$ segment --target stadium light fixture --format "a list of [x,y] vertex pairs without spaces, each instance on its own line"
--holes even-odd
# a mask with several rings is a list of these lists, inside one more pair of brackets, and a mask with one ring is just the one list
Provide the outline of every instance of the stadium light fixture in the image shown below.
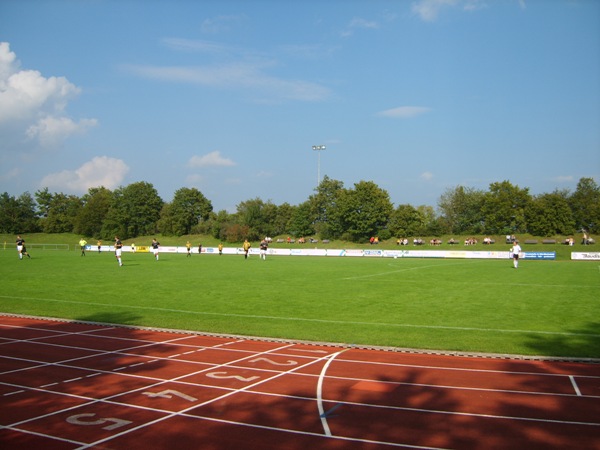
[[318,162],[317,181],[317,188],[320,183],[320,159],[321,151],[327,150],[325,145],[313,145],[312,148],[313,151],[317,151],[318,153]]

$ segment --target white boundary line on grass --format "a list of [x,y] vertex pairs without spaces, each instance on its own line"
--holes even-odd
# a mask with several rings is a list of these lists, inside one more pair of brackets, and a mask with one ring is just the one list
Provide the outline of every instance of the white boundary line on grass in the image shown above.
[[126,309],[134,309],[156,311],[180,313],[196,315],[247,318],[256,319],[275,320],[332,324],[347,325],[362,325],[384,327],[452,330],[467,331],[475,331],[509,333],[525,333],[547,335],[573,336],[600,337],[600,334],[594,333],[559,332],[538,330],[501,329],[468,327],[458,327],[427,325],[402,324],[396,323],[348,321],[330,320],[310,318],[284,317],[244,314],[221,313],[213,312],[181,310],[177,309],[104,303],[74,301],[43,298],[23,297],[0,295],[0,298],[20,300],[29,300],[53,302],[69,304],[79,304]]

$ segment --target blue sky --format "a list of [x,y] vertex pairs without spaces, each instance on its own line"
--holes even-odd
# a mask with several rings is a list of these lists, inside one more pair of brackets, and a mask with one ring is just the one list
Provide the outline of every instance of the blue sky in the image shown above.
[[[592,0],[419,0],[410,1],[354,0],[255,1],[1,0],[0,9],[0,191],[15,195],[48,187],[50,191],[81,195],[99,184],[112,189],[138,181],[151,182],[166,202],[181,187],[196,187],[212,202],[214,209],[233,211],[240,202],[256,198],[297,205],[313,194],[320,174],[343,182],[349,188],[361,180],[372,181],[388,192],[393,204],[436,205],[442,193],[459,185],[486,190],[490,183],[507,180],[536,194],[574,188],[581,177],[592,177],[600,184],[600,2]],[[325,145],[318,166],[319,154],[311,146]]]

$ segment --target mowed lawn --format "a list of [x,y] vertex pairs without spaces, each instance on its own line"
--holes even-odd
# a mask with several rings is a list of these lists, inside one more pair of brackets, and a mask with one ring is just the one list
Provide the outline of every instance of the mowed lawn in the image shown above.
[[566,357],[600,357],[600,267],[598,262],[572,261],[522,261],[516,271],[509,260],[495,260],[269,256],[266,262],[253,255],[247,260],[237,255],[192,255],[162,253],[158,262],[148,253],[123,253],[124,267],[119,267],[112,252],[99,253],[91,251],[81,258],[79,251],[33,250],[31,259],[19,260],[13,248],[0,251],[0,312],[206,332],[339,343],[422,349]]

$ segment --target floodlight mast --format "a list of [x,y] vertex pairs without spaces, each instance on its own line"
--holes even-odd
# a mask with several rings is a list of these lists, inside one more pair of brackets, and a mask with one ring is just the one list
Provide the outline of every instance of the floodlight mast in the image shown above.
[[317,151],[318,153],[318,163],[317,182],[317,188],[319,185],[321,180],[320,177],[320,161],[321,151],[327,150],[325,145],[313,145],[312,148],[313,151]]

